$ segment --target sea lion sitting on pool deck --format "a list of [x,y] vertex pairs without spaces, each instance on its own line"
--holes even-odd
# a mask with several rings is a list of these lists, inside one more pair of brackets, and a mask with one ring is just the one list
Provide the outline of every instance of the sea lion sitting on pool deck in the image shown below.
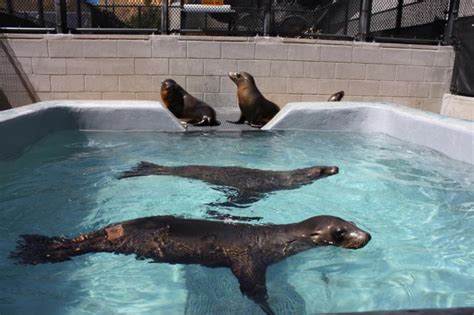
[[344,96],[344,91],[340,91],[336,93],[335,93],[329,97],[328,101],[341,101],[341,100]]
[[264,97],[258,89],[253,76],[246,72],[230,72],[229,77],[237,86],[237,93],[239,106],[241,113],[239,120],[234,122],[230,121],[229,122],[237,124],[244,124],[246,120],[253,127],[260,128],[273,118],[280,110],[278,106]]
[[254,202],[261,198],[265,194],[273,191],[295,189],[319,179],[334,175],[338,173],[338,166],[317,166],[286,171],[281,171],[263,170],[232,166],[208,166],[204,165],[166,166],[156,164],[142,161],[135,167],[118,175],[117,179],[140,176],[157,175],[168,175],[201,180],[211,184],[227,187],[236,191],[237,194],[229,196],[229,205],[240,204],[246,204]]
[[216,112],[210,105],[194,97],[185,90],[175,81],[171,79],[166,79],[161,84],[161,97],[166,107],[178,118],[195,126],[215,126],[220,125],[220,122],[216,120]]
[[266,270],[268,266],[307,249],[320,246],[336,246],[351,249],[363,248],[371,239],[370,234],[358,228],[355,224],[334,216],[316,216],[298,223],[282,225],[265,225],[231,224],[222,222],[191,219],[183,219],[170,216],[154,216],[116,223],[99,230],[70,239],[37,235],[23,235],[18,244],[17,251],[10,256],[22,264],[35,264],[61,262],[86,253],[104,252],[129,255],[134,254],[140,259],[151,259],[157,262],[176,264],[198,264],[209,267],[228,267],[239,281],[241,292],[255,302],[268,314],[274,314],[267,301]]

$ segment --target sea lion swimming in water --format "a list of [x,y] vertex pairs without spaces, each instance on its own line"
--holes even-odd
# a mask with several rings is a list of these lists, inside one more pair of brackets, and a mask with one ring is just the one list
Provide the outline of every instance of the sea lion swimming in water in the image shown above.
[[246,204],[254,202],[263,197],[265,194],[273,191],[295,189],[319,179],[334,175],[338,173],[338,166],[318,166],[286,171],[279,171],[263,170],[232,166],[213,166],[199,165],[173,166],[169,167],[152,163],[142,161],[135,167],[118,175],[117,179],[140,176],[157,175],[168,175],[201,180],[214,185],[223,186],[235,191],[235,195],[230,190],[229,205],[240,204]]
[[139,259],[151,259],[156,262],[176,264],[197,264],[209,267],[228,267],[239,281],[241,292],[260,306],[266,314],[274,314],[267,301],[266,270],[268,266],[307,249],[322,246],[334,246],[351,249],[363,248],[372,238],[369,233],[360,229],[354,224],[337,217],[324,215],[312,217],[298,223],[279,225],[263,225],[233,224],[216,221],[177,218],[172,216],[154,216],[116,223],[99,230],[84,234],[71,239],[38,235],[22,235],[16,250],[9,256],[21,264],[30,264],[55,263],[69,260],[74,256],[90,253],[103,252],[129,255],[134,254]]
[[220,122],[216,120],[216,112],[210,105],[194,97],[185,90],[175,81],[171,79],[167,79],[161,82],[161,97],[166,107],[178,118],[195,126],[215,126],[220,125]]
[[344,96],[344,91],[340,91],[338,92],[337,92],[333,94],[329,97],[328,101],[341,101],[341,100]]
[[257,87],[253,76],[246,72],[230,72],[229,77],[237,86],[237,93],[239,106],[241,113],[240,118],[236,121],[228,121],[237,124],[243,124],[248,120],[249,125],[253,127],[260,128],[273,118],[280,110],[278,106],[264,97]]

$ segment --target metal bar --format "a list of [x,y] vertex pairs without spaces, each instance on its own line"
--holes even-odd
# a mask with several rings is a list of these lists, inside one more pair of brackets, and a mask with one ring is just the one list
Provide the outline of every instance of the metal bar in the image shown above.
[[81,4],[81,0],[76,0],[76,13],[77,17],[76,22],[76,27],[78,28],[82,27],[82,17]]
[[451,0],[450,3],[448,19],[445,29],[443,41],[443,44],[447,45],[451,45],[454,43],[453,32],[454,28],[454,24],[458,16],[460,0]]
[[67,17],[66,4],[65,0],[55,0],[55,4],[56,20],[56,29],[57,33],[66,33],[67,31]]
[[169,4],[168,0],[162,0],[161,7],[161,32],[163,35],[168,34],[169,16]]
[[271,1],[269,0],[267,0],[265,1],[264,2],[263,8],[264,12],[264,21],[263,30],[264,36],[269,36],[271,31]]
[[378,42],[397,43],[419,44],[432,45],[437,45],[441,43],[441,40],[418,39],[416,38],[406,38],[386,37],[373,37],[374,41]]
[[18,27],[0,27],[0,32],[4,31],[7,32],[19,32],[34,33],[39,32],[37,33],[46,32],[53,32],[57,29],[53,28],[38,28]]
[[136,34],[149,34],[157,32],[157,29],[153,28],[152,29],[148,28],[79,28],[75,29],[76,32],[93,33],[116,33],[121,34],[119,33]]
[[305,36],[309,36],[314,38],[329,39],[349,40],[354,40],[355,38],[355,37],[351,35],[341,34],[335,34],[317,33],[305,33]]
[[142,24],[142,7],[140,6],[136,7],[138,8],[138,28],[141,28]]
[[370,29],[370,20],[371,4],[371,0],[362,0],[361,3],[360,13],[359,26],[359,30],[358,39],[361,41],[366,41],[367,39],[367,35]]
[[12,0],[6,0],[6,3],[7,13],[11,15],[15,12],[14,11]]
[[345,4],[344,19],[344,34],[346,34],[346,36],[348,31],[349,13],[349,0],[345,0]]
[[43,27],[45,26],[44,15],[44,5],[43,0],[38,0],[37,2],[38,8],[38,12],[39,24]]
[[403,0],[398,0],[397,8],[397,12],[395,30],[395,34],[400,34],[401,25],[403,9]]

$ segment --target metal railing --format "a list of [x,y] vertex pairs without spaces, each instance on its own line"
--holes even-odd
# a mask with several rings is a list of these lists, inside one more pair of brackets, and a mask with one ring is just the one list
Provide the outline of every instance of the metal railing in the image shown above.
[[300,0],[222,0],[211,1],[219,5],[207,5],[199,1],[185,0],[179,1],[161,0],[0,0],[0,31],[10,31],[35,30],[61,33],[74,32],[107,32],[173,33],[183,33],[213,35],[247,36],[258,35],[287,37],[353,39],[364,41],[410,41],[424,43],[450,43],[453,24],[457,16],[460,0],[322,0],[318,1]]

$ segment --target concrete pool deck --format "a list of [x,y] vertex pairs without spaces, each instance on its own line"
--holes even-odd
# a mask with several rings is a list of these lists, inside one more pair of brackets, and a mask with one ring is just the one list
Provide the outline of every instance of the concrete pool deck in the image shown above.
[[[289,103],[261,130],[321,130],[367,132],[381,132],[399,139],[434,149],[454,159],[474,164],[474,122],[452,118],[407,107],[377,103],[337,102],[304,102],[300,103]],[[0,134],[9,136],[0,138],[0,159],[11,158],[18,155],[26,148],[51,132],[65,130],[130,131],[163,131],[172,132],[220,130],[258,130],[244,125],[231,125],[224,120],[237,120],[239,111],[218,112],[218,119],[222,122],[222,126],[202,128],[190,126],[186,129],[160,102],[152,101],[48,101],[0,112]]]

